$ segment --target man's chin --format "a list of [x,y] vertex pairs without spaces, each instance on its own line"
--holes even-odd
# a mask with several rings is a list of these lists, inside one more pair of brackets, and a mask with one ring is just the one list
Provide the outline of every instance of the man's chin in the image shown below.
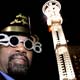
[[23,75],[27,74],[29,67],[26,62],[25,64],[22,60],[20,61],[13,60],[13,61],[8,64],[8,73],[14,75]]
[[14,69],[12,70],[13,69],[8,69],[8,74],[16,80],[22,80],[26,77],[28,73],[28,69],[26,70],[21,70],[22,69],[19,67],[16,68],[20,68],[20,70],[19,69],[15,70]]
[[19,77],[23,76],[27,74],[29,70],[29,65],[30,67],[28,58],[24,55],[20,53],[18,53],[11,55],[9,58],[8,65],[8,69],[7,70],[9,75],[13,76],[14,77]]

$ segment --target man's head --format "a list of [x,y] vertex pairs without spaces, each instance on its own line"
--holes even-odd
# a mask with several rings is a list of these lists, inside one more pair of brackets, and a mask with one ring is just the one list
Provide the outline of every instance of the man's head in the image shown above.
[[17,15],[15,20],[11,22],[9,26],[4,28],[4,29],[1,30],[0,37],[0,70],[1,70],[9,74],[14,75],[23,75],[27,74],[28,71],[30,67],[32,61],[33,51],[37,53],[40,53],[41,51],[41,44],[37,41],[39,40],[38,37],[34,36],[32,36],[29,26],[28,22],[29,23],[28,21],[27,23],[27,19],[26,17],[21,15],[20,13],[19,15]]
[[24,41],[28,38],[24,36],[17,36],[18,38],[21,42],[18,42],[20,43],[15,46],[8,45],[8,46],[1,45],[0,48],[0,66],[4,72],[5,71],[7,73],[11,72],[9,73],[16,73],[14,74],[19,73],[25,73],[28,69],[31,64],[32,58],[32,50],[27,50],[29,49],[25,48],[24,43]]

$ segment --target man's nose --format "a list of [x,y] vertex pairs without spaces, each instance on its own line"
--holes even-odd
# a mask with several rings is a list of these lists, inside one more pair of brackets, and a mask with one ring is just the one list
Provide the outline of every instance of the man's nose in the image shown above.
[[23,44],[24,43],[19,43],[16,47],[16,52],[26,53],[26,50]]

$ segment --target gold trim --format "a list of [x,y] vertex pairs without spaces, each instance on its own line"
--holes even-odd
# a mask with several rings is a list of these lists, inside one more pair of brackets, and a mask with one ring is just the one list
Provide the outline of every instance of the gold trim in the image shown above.
[[22,32],[29,33],[29,29],[26,28],[22,26],[9,26],[1,30],[1,32]]

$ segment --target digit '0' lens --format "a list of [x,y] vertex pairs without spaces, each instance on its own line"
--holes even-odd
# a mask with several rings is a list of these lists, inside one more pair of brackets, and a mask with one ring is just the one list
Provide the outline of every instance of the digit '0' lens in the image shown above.
[[31,40],[26,40],[25,43],[25,47],[29,50],[31,50],[33,45]]
[[10,36],[10,45],[15,47],[18,43],[19,41],[17,37],[16,36],[12,36],[11,38]]

